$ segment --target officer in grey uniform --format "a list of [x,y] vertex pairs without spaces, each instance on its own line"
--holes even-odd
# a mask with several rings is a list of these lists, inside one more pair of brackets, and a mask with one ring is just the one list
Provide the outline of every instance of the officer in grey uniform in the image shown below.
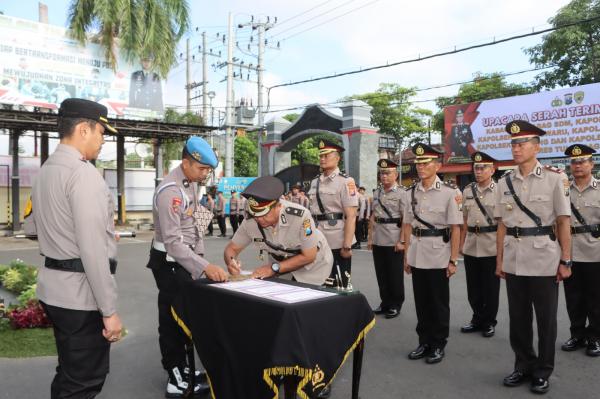
[[117,287],[113,276],[116,265],[116,246],[113,218],[114,201],[104,180],[90,161],[96,159],[104,142],[103,133],[107,130],[113,133],[117,132],[107,121],[107,108],[91,101],[71,97],[61,103],[58,116],[58,130],[60,142],[55,151],[42,166],[32,190],[32,207],[34,211],[29,217],[28,235],[37,233],[40,250],[45,259],[37,278],[37,296],[53,325],[58,357],[58,365],[51,387],[51,398],[93,398],[100,392],[109,371],[109,344],[120,340],[122,327],[117,311]]
[[460,191],[451,183],[443,183],[436,174],[441,166],[441,157],[443,153],[423,143],[417,143],[412,149],[420,181],[411,187],[409,191],[408,204],[405,208],[403,225],[407,251],[404,263],[406,272],[412,275],[413,289],[418,322],[416,330],[419,337],[419,346],[408,355],[410,360],[425,358],[428,364],[440,363],[445,355],[444,349],[449,335],[449,279],[456,271],[460,240],[460,226],[462,222],[462,216],[459,209],[462,200]]
[[301,183],[297,183],[292,186],[291,191],[290,202],[291,202],[304,206],[303,203],[303,198],[300,192],[300,191],[302,187],[300,184]]
[[[207,196],[206,207],[211,213],[214,216],[215,201],[210,193],[207,193],[206,196]],[[212,236],[214,231],[212,218],[208,225],[208,234],[205,235],[207,236]]]
[[222,192],[218,190],[217,195],[215,202],[215,209],[214,213],[216,217],[219,229],[221,234],[217,237],[226,237],[226,232],[225,209],[225,203],[226,199],[224,197]]
[[[535,159],[540,150],[540,136],[546,134],[543,130],[525,121],[517,120],[506,125],[506,130],[511,136],[511,149],[514,161],[519,166],[515,170],[505,174],[498,182],[494,215],[498,220],[497,241],[497,264],[496,273],[506,281],[510,323],[510,342],[515,355],[514,371],[503,380],[504,385],[511,387],[521,385],[526,379],[531,379],[530,391],[543,394],[549,390],[549,379],[554,367],[555,348],[557,329],[558,282],[569,277],[571,273],[571,250],[569,184],[567,177],[561,170],[550,167],[544,167]],[[533,347],[532,321],[534,308],[538,330],[538,354]]]
[[[322,139],[319,144],[319,156],[322,173],[312,180],[309,192],[310,204],[310,210],[315,219],[317,226],[324,234],[334,255],[334,263],[330,276],[335,282],[337,277],[343,286],[347,285],[346,273],[351,273],[351,266],[352,246],[356,241],[354,234],[356,219],[356,212],[358,205],[358,192],[353,178],[341,172],[338,167],[339,161],[344,148],[332,142]],[[338,277],[338,267],[342,275]]]
[[229,216],[231,227],[232,225],[233,233],[234,235],[238,228],[239,217],[240,208],[240,201],[235,190],[231,190],[230,207],[230,211]]
[[163,105],[162,84],[159,75],[151,70],[152,59],[147,57],[141,60],[142,70],[136,71],[132,73],[130,81],[130,93],[128,106],[134,108],[144,108],[163,113]]
[[369,199],[366,194],[366,190],[365,187],[359,187],[359,203],[357,217],[357,222],[355,236],[360,248],[360,242],[367,241],[367,237],[369,228],[369,223],[371,212]]
[[264,278],[283,275],[290,273],[293,279],[300,282],[317,285],[323,285],[330,272],[334,257],[324,236],[316,227],[309,210],[297,204],[284,200],[279,200],[284,191],[284,185],[277,177],[265,176],[254,180],[241,194],[248,200],[248,212],[251,217],[243,222],[224,251],[224,259],[231,274],[236,275],[240,273],[240,264],[236,260],[240,252],[254,242],[263,257],[268,254],[269,262],[254,270],[253,277]]
[[495,159],[485,153],[478,151],[471,155],[475,180],[463,190],[463,203],[462,207],[464,222],[461,232],[461,252],[464,256],[468,298],[473,314],[470,322],[461,327],[461,332],[466,333],[480,331],[484,337],[492,337],[495,333],[496,319],[499,303],[500,278],[495,274],[496,266],[496,236],[497,226],[494,216],[497,184],[491,179],[495,171],[494,165]]
[[[401,229],[402,225],[403,212],[406,205],[406,190],[397,184],[398,177],[397,164],[389,159],[380,159],[377,163],[379,177],[381,184],[375,194],[373,202],[373,212],[370,218],[368,240],[368,248],[372,250],[375,269],[381,302],[378,308],[373,311],[377,314],[384,314],[387,319],[398,317],[405,298],[404,289],[403,263],[404,251],[404,240]],[[366,196],[363,201],[367,202]]]
[[[225,270],[203,258],[204,250],[203,235],[212,217],[211,212],[200,204],[198,192],[198,184],[204,184],[211,171],[218,165],[218,159],[209,144],[201,137],[190,137],[185,144],[182,155],[182,163],[167,175],[156,189],[153,200],[153,214],[155,231],[147,267],[151,269],[159,291],[158,296],[159,342],[162,358],[162,365],[168,373],[166,392],[167,397],[182,397],[188,387],[189,377],[186,373],[186,347],[189,341],[171,315],[171,304],[179,293],[182,282],[204,276],[215,281],[224,281],[228,278]],[[207,390],[208,384],[201,382],[193,387],[195,393]]]
[[566,149],[565,154],[570,158],[573,181],[570,186],[572,247],[572,276],[564,282],[565,297],[571,325],[571,338],[561,346],[564,351],[574,351],[581,347],[587,347],[586,352],[587,356],[600,357],[600,181],[592,176],[594,164],[592,157],[596,150],[584,144],[573,144]]

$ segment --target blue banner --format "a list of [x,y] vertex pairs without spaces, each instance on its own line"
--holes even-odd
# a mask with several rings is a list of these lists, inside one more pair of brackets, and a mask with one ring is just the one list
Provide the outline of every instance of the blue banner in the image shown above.
[[217,190],[223,192],[223,195],[226,201],[225,208],[225,214],[229,214],[229,201],[231,197],[231,191],[234,190],[238,193],[238,197],[241,192],[245,190],[245,188],[257,177],[222,177],[217,186]]

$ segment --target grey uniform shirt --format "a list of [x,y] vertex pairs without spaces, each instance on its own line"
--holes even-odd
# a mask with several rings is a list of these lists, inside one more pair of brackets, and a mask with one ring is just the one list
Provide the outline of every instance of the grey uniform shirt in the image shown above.
[[155,229],[154,238],[155,243],[163,243],[167,254],[188,271],[194,279],[198,279],[209,262],[203,258],[204,251],[203,234],[205,229],[212,218],[211,212],[200,204],[197,195],[197,183],[190,183],[187,188],[182,184],[185,177],[180,165],[167,175],[156,189],[153,209],[154,225]]
[[[497,224],[494,216],[494,212],[496,197],[497,184],[492,181],[488,186],[482,189],[475,183],[475,194],[472,192],[472,185],[468,185],[463,191],[463,201],[462,212],[468,226],[472,227],[477,226],[482,227],[489,226],[486,216],[481,211],[473,195],[478,195],[481,203],[492,222],[492,226]],[[475,257],[485,257],[496,256],[497,252],[496,247],[496,232],[476,233],[467,232],[463,248],[463,254]]]
[[[581,190],[572,182],[570,188],[570,199],[585,221],[586,225],[600,224],[600,181],[593,176],[588,186]],[[600,262],[600,238],[595,238],[589,233],[572,234],[572,260],[576,262]],[[582,226],[572,214],[571,221],[571,226]]]
[[[425,190],[419,181],[415,187],[415,211],[420,218],[439,229],[462,224],[463,220],[457,200],[461,194],[459,190],[445,184],[437,177],[429,189]],[[407,258],[408,265],[422,269],[440,269],[447,268],[451,254],[451,240],[446,243],[441,236],[435,237],[416,237],[411,234]],[[411,204],[411,193],[410,189],[407,193],[407,204],[404,211],[404,223],[412,225],[413,229],[417,227],[428,230],[428,227],[420,223],[414,216]]]
[[37,295],[40,300],[50,305],[74,310],[99,311],[105,318],[116,312],[117,289],[115,279],[110,273],[109,258],[116,258],[116,242],[114,237],[113,200],[105,181],[93,165],[85,161],[80,153],[72,146],[59,144],[54,152],[43,165],[32,189],[33,216],[41,254],[51,258],[61,260],[81,258],[85,273],[70,272],[40,267],[37,283]]
[[290,198],[290,202],[292,202],[296,204],[304,206],[303,205],[303,197],[299,194],[297,195],[291,195]]
[[358,210],[358,219],[361,220],[368,219],[370,216],[371,209],[370,208],[371,205],[367,196],[359,193],[359,197],[358,201],[359,205]]
[[[287,249],[308,249],[317,247],[318,251],[315,261],[296,270],[291,272],[295,279],[300,282],[317,285],[322,285],[329,276],[333,262],[333,255],[325,237],[316,227],[309,210],[291,202],[282,200],[282,209],[277,226],[264,228],[265,237],[269,242],[280,245]],[[253,243],[260,250],[280,256],[295,256],[284,251],[274,250],[265,243],[255,219],[244,219],[231,241],[237,246],[244,248]],[[273,262],[278,262],[270,255],[269,260]]]
[[[337,169],[327,177],[323,173],[312,180],[310,189],[308,193],[310,201],[310,210],[313,216],[321,214],[316,195],[317,179],[320,180],[319,194],[325,211],[325,213],[344,213],[344,208],[351,207],[358,207],[358,194],[353,177],[342,175],[338,169]],[[339,249],[343,246],[345,219],[335,220],[335,225],[331,225],[326,221],[318,221],[318,227],[324,234],[328,242],[331,249]],[[353,243],[357,242],[354,237]]]
[[240,202],[239,198],[235,197],[230,199],[230,213],[228,214],[235,216],[239,214],[240,214],[239,204]]
[[[403,212],[407,203],[405,190],[397,185],[394,185],[387,193],[381,186],[375,193],[373,203],[373,215],[377,218],[403,218]],[[379,223],[375,222],[373,225],[372,240],[373,245],[382,246],[395,246],[396,242],[400,241],[400,228],[398,224],[394,223]],[[383,210],[382,203],[391,214],[391,217]],[[401,227],[402,219],[399,223]]]
[[[566,174],[546,169],[538,162],[528,176],[522,176],[518,168],[509,173],[516,193],[523,205],[529,209],[540,218],[543,226],[550,226],[554,225],[558,216],[570,216],[570,207],[568,193],[568,180]],[[530,236],[517,238],[507,234],[504,239],[503,264],[503,271],[511,274],[527,276],[551,276],[556,275],[561,253],[560,246],[558,240],[552,241],[548,235],[538,236]],[[494,216],[501,219],[505,227],[536,227],[534,221],[525,214],[516,204],[509,190],[505,176],[499,180],[496,195],[496,206],[494,212]]]

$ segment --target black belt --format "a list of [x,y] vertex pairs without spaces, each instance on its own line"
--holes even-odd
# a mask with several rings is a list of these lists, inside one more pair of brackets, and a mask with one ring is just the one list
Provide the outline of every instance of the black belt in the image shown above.
[[467,229],[468,232],[477,234],[481,233],[496,232],[497,230],[497,225],[493,225],[491,226],[468,226]]
[[540,236],[547,235],[554,236],[553,226],[541,226],[539,227],[524,227],[526,228],[518,227],[509,227],[506,229],[506,233],[513,236],[513,237],[517,238],[525,236]]
[[397,224],[401,222],[401,218],[385,218],[375,217],[375,222],[381,224]]
[[[45,261],[44,266],[50,269],[64,271],[81,273],[85,272],[82,261],[80,258],[73,259],[59,260],[47,257],[45,257]],[[117,260],[109,257],[109,265],[111,274],[115,274],[117,265]]]
[[594,225],[576,226],[571,226],[571,233],[573,234],[592,233],[596,233],[600,234],[600,224],[592,224]]
[[435,237],[449,235],[449,228],[435,229],[424,229],[416,227],[412,229],[412,235],[413,235],[417,237]]
[[318,221],[333,220],[340,220],[344,218],[344,213],[327,213],[325,214],[315,215],[315,219]]

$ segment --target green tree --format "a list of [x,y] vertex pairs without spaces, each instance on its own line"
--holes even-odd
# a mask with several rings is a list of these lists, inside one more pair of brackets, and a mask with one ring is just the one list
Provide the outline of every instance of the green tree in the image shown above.
[[177,43],[189,27],[189,8],[186,0],[72,0],[69,10],[68,24],[70,29],[70,35],[82,44],[92,41],[100,44],[104,48],[106,60],[116,69],[118,51],[122,52],[128,62],[136,62],[145,57],[153,57],[152,69],[165,79],[176,59],[176,51]]
[[[543,72],[536,77],[536,84],[538,88],[546,88],[550,89],[559,86],[573,86],[597,82],[600,78],[600,20],[595,20],[583,23],[552,31],[544,36],[541,43],[525,50],[533,64],[537,67],[542,67],[554,64],[555,67],[548,71]],[[573,0],[567,5],[560,9],[556,15],[548,21],[552,26],[556,27],[600,16],[600,0]]]
[[503,75],[499,73],[484,74],[476,73],[472,82],[466,83],[461,85],[456,96],[450,97],[438,97],[435,104],[441,109],[433,116],[432,125],[432,129],[440,132],[444,130],[444,119],[443,108],[450,105],[461,104],[480,101],[532,93],[535,89],[527,84],[513,83],[508,83]]
[[248,135],[246,136],[238,136],[235,138],[234,149],[234,175],[241,177],[253,177],[258,176],[258,147],[256,139]]
[[[175,123],[191,125],[203,125],[204,123],[202,117],[191,112],[179,113],[174,109],[168,107],[165,111],[164,122],[169,123]],[[169,161],[174,160],[180,160],[185,140],[176,140],[162,143],[163,149],[163,168],[168,169]]]

